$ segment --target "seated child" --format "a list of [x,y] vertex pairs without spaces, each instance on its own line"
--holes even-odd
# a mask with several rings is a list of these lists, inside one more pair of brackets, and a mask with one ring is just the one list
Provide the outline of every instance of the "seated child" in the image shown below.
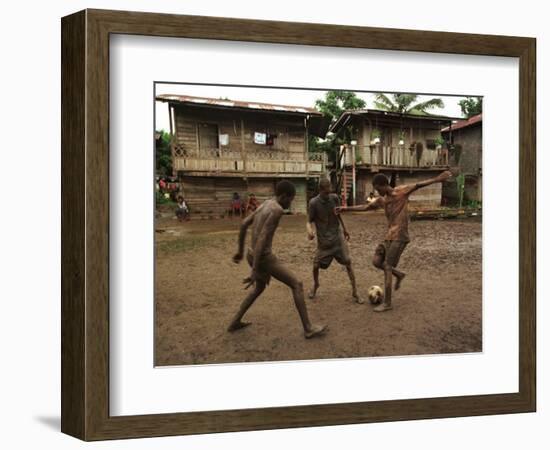
[[189,209],[183,197],[184,196],[179,195],[177,199],[177,204],[176,215],[179,221],[181,222],[185,220],[189,220]]

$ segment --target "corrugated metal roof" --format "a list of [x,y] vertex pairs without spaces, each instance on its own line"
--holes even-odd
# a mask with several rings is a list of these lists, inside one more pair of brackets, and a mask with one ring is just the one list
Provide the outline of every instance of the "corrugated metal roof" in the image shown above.
[[458,118],[428,114],[423,115],[402,113],[375,109],[362,109],[360,110],[348,110],[344,111],[334,124],[330,127],[329,131],[336,133],[344,126],[345,126],[351,116],[361,116],[384,117],[398,119],[410,119],[436,122],[457,120]]
[[236,108],[258,110],[274,112],[288,112],[297,114],[312,115],[323,115],[314,108],[299,106],[281,105],[258,102],[253,102],[225,99],[219,99],[203,97],[199,97],[184,95],[162,94],[156,96],[156,100],[166,102],[183,103],[228,108]]
[[452,127],[446,127],[441,130],[441,132],[448,132],[450,129],[455,130],[468,127],[480,122],[482,122],[482,113],[475,115],[466,120],[462,120],[457,122],[456,124],[452,124]]
[[399,117],[415,119],[436,120],[434,121],[449,120],[454,120],[459,119],[454,117],[440,115],[428,113],[419,114],[409,113],[403,113],[378,109],[360,109],[358,110],[346,110],[345,113],[371,114],[378,115],[382,115],[392,117]]

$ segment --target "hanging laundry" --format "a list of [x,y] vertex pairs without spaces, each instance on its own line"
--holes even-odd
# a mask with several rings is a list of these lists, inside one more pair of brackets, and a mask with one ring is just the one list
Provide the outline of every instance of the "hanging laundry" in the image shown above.
[[256,144],[265,145],[266,143],[267,136],[266,133],[255,132],[254,135],[254,143]]
[[220,134],[219,137],[219,145],[222,146],[228,146],[229,144],[229,135],[227,134]]

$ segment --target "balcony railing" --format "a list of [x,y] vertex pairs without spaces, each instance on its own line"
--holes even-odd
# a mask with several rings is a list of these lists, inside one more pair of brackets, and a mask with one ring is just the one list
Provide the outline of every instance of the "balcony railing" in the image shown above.
[[177,145],[173,150],[173,166],[176,171],[201,172],[212,172],[237,173],[285,174],[296,175],[323,174],[326,169],[326,153],[309,153],[307,159],[301,154],[274,150],[251,151],[244,153],[238,150],[214,149],[202,149],[198,152],[187,152]]
[[[428,168],[432,167],[437,168],[448,167],[449,163],[449,155],[447,149],[427,149],[425,148],[420,151],[402,146],[397,147],[377,145],[371,145],[367,146],[355,146],[355,159],[356,165],[366,165],[379,167],[412,168]],[[351,145],[347,145],[341,163],[347,166],[352,165],[354,149]]]

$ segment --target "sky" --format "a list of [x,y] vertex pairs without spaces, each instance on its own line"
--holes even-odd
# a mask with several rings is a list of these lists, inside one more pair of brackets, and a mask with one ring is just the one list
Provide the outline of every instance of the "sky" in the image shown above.
[[[214,85],[156,84],[156,94],[165,94],[188,95],[201,97],[220,98],[245,101],[258,102],[298,106],[314,107],[317,99],[324,98],[326,91],[318,90],[242,87],[235,87]],[[442,99],[444,103],[444,108],[436,108],[430,111],[435,114],[453,117],[463,117],[458,102],[466,97],[442,95],[431,95],[425,96],[419,95],[418,101],[424,101],[431,98],[437,97]],[[169,130],[168,107],[166,103],[156,101],[156,130]],[[356,92],[357,96],[366,101],[366,107],[375,109],[374,100],[375,94],[366,92]]]

